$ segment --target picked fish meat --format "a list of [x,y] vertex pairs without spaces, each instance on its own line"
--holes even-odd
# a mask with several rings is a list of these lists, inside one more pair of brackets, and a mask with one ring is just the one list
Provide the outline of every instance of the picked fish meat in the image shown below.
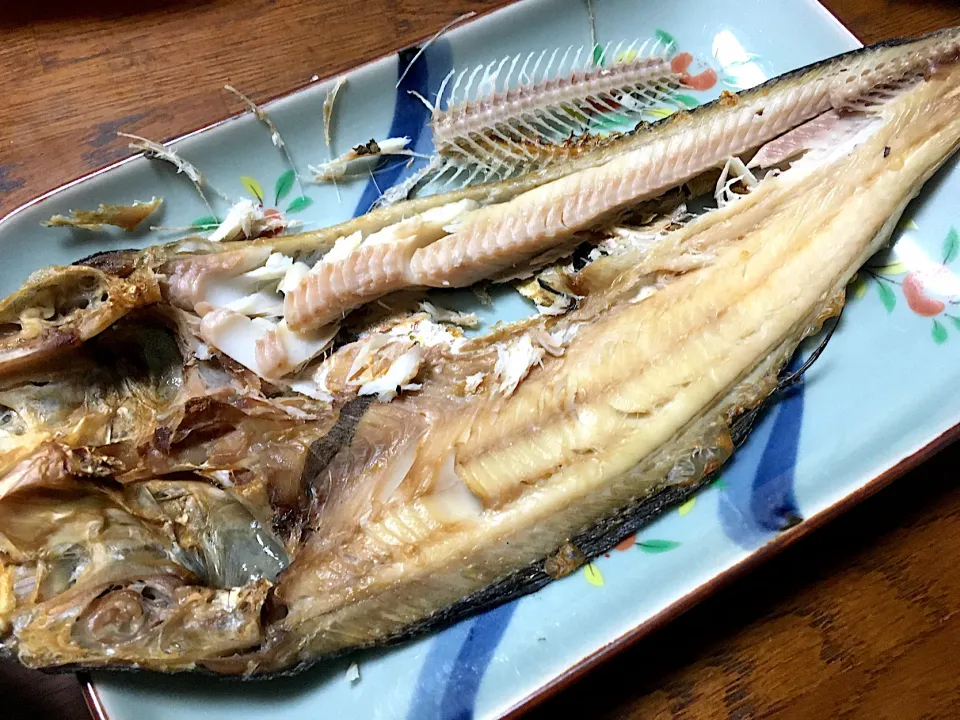
[[[334,227],[279,237],[194,239],[134,252],[110,252],[35,274],[0,307],[0,647],[31,667],[69,669],[84,667],[208,672],[246,677],[291,672],[355,649],[395,643],[537,589],[613,546],[665,506],[693,494],[745,439],[756,411],[776,398],[782,370],[801,341],[842,310],[846,285],[865,261],[888,241],[905,206],[960,145],[960,28],[913,39],[880,43],[786,74],[755,88],[621,135],[592,140],[580,151],[514,177],[390,204]],[[428,288],[465,287],[509,277],[540,310],[527,320],[463,333],[477,319],[428,302]],[[696,216],[685,213],[683,187],[715,195],[718,207]]]

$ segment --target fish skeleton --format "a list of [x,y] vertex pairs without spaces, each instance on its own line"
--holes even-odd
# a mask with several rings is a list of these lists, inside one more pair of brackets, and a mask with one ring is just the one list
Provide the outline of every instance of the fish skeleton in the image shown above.
[[[2,647],[29,666],[135,668],[251,676],[287,672],[362,647],[396,642],[536,589],[612,546],[665,505],[689,495],[731,456],[757,410],[777,391],[781,371],[800,343],[843,307],[845,286],[863,263],[888,240],[906,204],[960,144],[960,28],[856,50],[603,142],[573,157],[519,177],[397,203],[334,227],[297,235],[218,243],[191,239],[137,253],[106,253],[36,274],[0,306],[0,632]],[[466,286],[519,270],[565,302],[543,301],[548,312],[468,338],[422,298],[423,287]],[[719,207],[692,218],[681,213],[681,190],[715,185]],[[594,249],[576,265],[559,261],[585,242]]]
[[[434,145],[442,163],[433,171],[444,186],[453,185],[461,175],[466,175],[465,185],[478,176],[484,181],[516,176],[584,150],[582,143],[569,141],[576,136],[588,141],[591,123],[619,124],[660,102],[671,102],[671,94],[679,90],[681,73],[674,73],[659,42],[646,41],[637,50],[632,42],[621,55],[622,42],[611,53],[609,45],[599,58],[585,47],[567,49],[554,71],[550,71],[557,51],[546,63],[539,79],[537,72],[548,52],[542,51],[535,61],[533,51],[520,63],[521,55],[503,58],[500,62],[474,68],[468,77],[466,67],[455,78],[453,70],[446,78],[454,83],[444,108],[442,87],[430,116]],[[603,66],[597,61],[604,56],[614,58]],[[466,77],[466,84],[459,99],[456,92]],[[510,83],[515,73],[519,83]],[[527,72],[532,61],[532,78]]]

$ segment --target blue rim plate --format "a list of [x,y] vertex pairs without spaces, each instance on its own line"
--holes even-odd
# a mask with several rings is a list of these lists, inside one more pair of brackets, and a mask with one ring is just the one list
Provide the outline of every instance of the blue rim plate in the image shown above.
[[[939,173],[907,211],[896,233],[896,247],[871,261],[849,289],[849,304],[830,346],[799,387],[771,410],[717,482],[583,569],[537,593],[392,650],[362,653],[288,679],[251,683],[187,676],[93,674],[87,683],[87,697],[96,716],[118,720],[241,720],[266,714],[280,718],[365,717],[384,718],[491,718],[515,715],[889,482],[958,436],[960,396],[954,368],[960,356],[959,214],[948,198],[960,195],[960,176],[953,161]],[[685,101],[693,105],[858,46],[857,40],[814,0],[689,0],[672,4],[645,0],[597,0],[596,35],[601,45],[658,36],[699,81]],[[334,152],[373,138],[407,135],[418,154],[432,151],[426,108],[409,90],[433,98],[448,71],[534,50],[591,45],[587,5],[560,0],[524,0],[451,30],[417,57],[410,48],[351,71],[335,112]],[[0,224],[0,292],[9,293],[34,269],[112,248],[142,246],[173,238],[162,230],[92,235],[66,229],[40,229],[39,221],[71,209],[164,196],[163,215],[150,221],[169,227],[190,226],[209,214],[191,187],[168,166],[136,156],[71,183],[11,213]],[[383,161],[373,177],[335,187],[290,182],[287,161],[255,118],[244,114],[179,138],[173,146],[229,197],[252,197],[309,227],[320,227],[364,212],[379,193],[417,168]],[[327,160],[318,118],[333,81],[328,78],[267,104],[303,179],[309,165]],[[497,304],[488,319],[510,319],[530,309],[515,298]],[[360,681],[351,682],[345,674],[350,662],[358,662]],[[228,206],[217,200],[216,215]]]

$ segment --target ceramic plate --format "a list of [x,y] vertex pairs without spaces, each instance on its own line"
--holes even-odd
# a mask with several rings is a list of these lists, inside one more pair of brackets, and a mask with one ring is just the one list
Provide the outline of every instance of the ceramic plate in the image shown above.
[[[960,386],[955,381],[960,348],[960,282],[957,278],[960,214],[947,198],[960,196],[960,177],[951,162],[906,212],[894,251],[872,261],[850,288],[850,304],[828,349],[797,390],[771,411],[717,482],[584,569],[527,597],[388,652],[364,653],[284,680],[246,684],[194,677],[93,675],[90,697],[98,713],[113,720],[239,720],[267,715],[274,718],[493,718],[512,712],[682,610],[734,575],[873,490],[947,438],[960,419]],[[689,53],[697,60],[690,73],[712,67],[686,102],[705,102],[723,90],[750,87],[772,76],[858,46],[857,40],[818,4],[809,0],[690,0],[666,3],[649,0],[598,0],[595,31],[601,44],[658,36],[677,54]],[[526,0],[452,31],[426,49],[396,85],[414,54],[411,50],[356,69],[338,102],[334,139],[337,153],[372,137],[409,136],[416,152],[430,153],[427,109],[407,89],[432,98],[449,70],[544,48],[591,45],[586,4],[564,0]],[[9,293],[36,267],[72,261],[93,251],[166,240],[161,232],[95,235],[39,228],[39,220],[68,210],[161,195],[166,199],[160,224],[187,227],[209,214],[187,181],[165,164],[137,157],[69,185],[12,214],[0,224],[0,292]],[[364,212],[379,193],[413,170],[400,163],[385,163],[371,179],[334,187],[292,183],[287,162],[261,125],[249,114],[179,140],[175,147],[228,196],[251,196],[312,228]],[[327,159],[317,122],[330,82],[320,82],[267,106],[303,176],[307,165]],[[493,317],[510,318],[531,311],[516,297],[495,306]],[[360,679],[352,683],[344,674],[350,661],[359,662]]]

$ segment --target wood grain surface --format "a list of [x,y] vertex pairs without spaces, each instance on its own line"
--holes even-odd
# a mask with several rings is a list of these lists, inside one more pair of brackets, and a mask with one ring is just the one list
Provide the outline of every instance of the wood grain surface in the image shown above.
[[[742,579],[552,698],[530,713],[532,718],[853,718],[894,720],[960,718],[960,448],[954,446],[839,519],[796,544],[760,570]],[[294,0],[90,0],[80,3],[6,3],[0,15],[0,66],[4,99],[0,109],[0,215],[50,189],[129,154],[118,129],[164,140],[220,119],[242,108],[219,88],[231,82],[260,102],[293,89],[317,75],[329,76],[430,36],[447,22],[470,9],[482,13],[508,3],[501,0],[351,0],[341,3]],[[825,0],[825,4],[865,42],[960,24],[960,5],[954,0]],[[76,679],[71,676],[48,676],[0,662],[0,718],[88,718]]]

